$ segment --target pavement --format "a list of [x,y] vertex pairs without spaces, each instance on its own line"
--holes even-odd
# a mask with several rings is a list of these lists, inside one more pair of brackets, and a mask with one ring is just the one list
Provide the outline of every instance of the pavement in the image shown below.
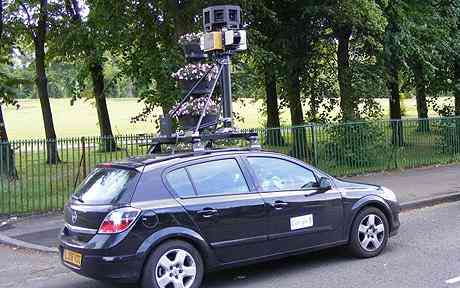
[[[460,231],[460,201],[427,208],[408,211],[402,214],[400,233],[389,240],[387,248],[380,256],[369,259],[354,259],[341,248],[337,248],[234,269],[226,270],[206,275],[203,288],[234,288],[238,287],[253,288],[302,288],[306,287],[329,288],[334,287],[347,288],[362,287],[385,288],[391,287],[406,288],[453,288],[460,287],[460,242],[458,238]],[[118,286],[106,284],[77,275],[60,264],[59,258],[56,254],[42,253],[0,245],[0,288],[12,287],[27,288],[114,288]],[[128,288],[135,288],[135,286],[124,286]]]
[[[426,207],[442,203],[456,201],[460,201],[460,165],[449,165],[443,166],[426,167],[406,170],[401,170],[371,174],[360,176],[346,178],[355,181],[376,184],[385,186],[393,190],[396,194],[404,210]],[[2,229],[0,224],[0,243],[37,250],[43,252],[56,252],[57,236],[64,224],[62,215],[49,215],[33,216],[18,219],[11,221]]]

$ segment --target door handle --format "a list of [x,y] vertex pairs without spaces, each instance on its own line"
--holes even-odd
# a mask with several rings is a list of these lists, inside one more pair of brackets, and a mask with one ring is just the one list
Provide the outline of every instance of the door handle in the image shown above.
[[218,210],[211,208],[205,208],[201,210],[196,213],[198,214],[205,218],[209,218],[215,216],[217,213],[218,215]]
[[283,201],[277,200],[278,201],[274,201],[271,205],[273,207],[277,210],[280,210],[288,206],[288,203]]

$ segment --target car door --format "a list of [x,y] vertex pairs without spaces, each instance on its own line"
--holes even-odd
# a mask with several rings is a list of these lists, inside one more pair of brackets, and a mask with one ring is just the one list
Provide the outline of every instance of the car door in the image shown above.
[[177,182],[178,174],[186,175],[190,184],[188,190],[183,187],[173,187],[174,190],[189,191],[184,193],[178,199],[215,252],[220,261],[229,262],[262,256],[266,253],[264,245],[267,239],[266,228],[266,209],[264,200],[257,192],[250,188],[250,180],[243,172],[237,158],[224,158],[195,163],[170,172],[167,177],[171,187]]
[[314,172],[293,160],[264,156],[251,156],[246,158],[252,173],[257,181],[257,186],[269,210],[268,221],[268,235],[269,241],[268,248],[270,254],[319,246],[337,242],[343,239],[343,209],[341,195],[337,190],[321,191],[318,186],[318,179]]

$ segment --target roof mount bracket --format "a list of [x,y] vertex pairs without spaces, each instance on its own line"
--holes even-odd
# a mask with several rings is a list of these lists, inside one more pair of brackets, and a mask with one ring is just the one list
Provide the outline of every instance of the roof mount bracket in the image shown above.
[[[249,149],[254,150],[260,150],[261,148],[260,144],[258,140],[258,134],[255,132],[235,132],[232,130],[228,132],[224,131],[221,133],[216,133],[197,135],[188,136],[184,135],[173,135],[170,137],[162,137],[154,138],[148,150],[148,154],[157,154],[162,152],[162,146],[165,145],[190,144],[192,145],[193,152],[206,152],[207,149],[212,149],[212,145],[215,141],[220,140],[245,140],[249,142]],[[207,143],[206,145],[202,143]]]

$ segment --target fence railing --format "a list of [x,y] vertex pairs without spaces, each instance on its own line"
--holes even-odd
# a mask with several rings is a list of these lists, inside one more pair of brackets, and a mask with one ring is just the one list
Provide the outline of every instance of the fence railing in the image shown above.
[[[334,175],[343,176],[399,168],[409,168],[419,166],[460,162],[460,118],[434,118],[421,120],[383,121],[320,125],[312,124],[300,126],[263,129],[251,129],[259,134],[261,144],[265,149],[287,154],[312,164]],[[51,142],[43,140],[28,140],[0,143],[0,214],[7,215],[53,211],[62,209],[63,204],[67,201],[76,184],[82,181],[86,174],[98,164],[135,156],[144,155],[147,151],[154,135],[130,135],[111,138],[91,137],[59,139]],[[49,153],[51,149],[55,149],[57,154]]]
[[[113,138],[89,137],[59,139],[55,141],[37,140],[30,140],[12,141],[8,143],[0,143],[0,214],[17,214],[35,212],[45,212],[62,209],[63,205],[68,199],[71,192],[97,164],[121,159],[146,154],[153,135],[131,135],[129,136],[117,136]],[[50,164],[49,151],[50,147],[57,150],[56,164]]]

